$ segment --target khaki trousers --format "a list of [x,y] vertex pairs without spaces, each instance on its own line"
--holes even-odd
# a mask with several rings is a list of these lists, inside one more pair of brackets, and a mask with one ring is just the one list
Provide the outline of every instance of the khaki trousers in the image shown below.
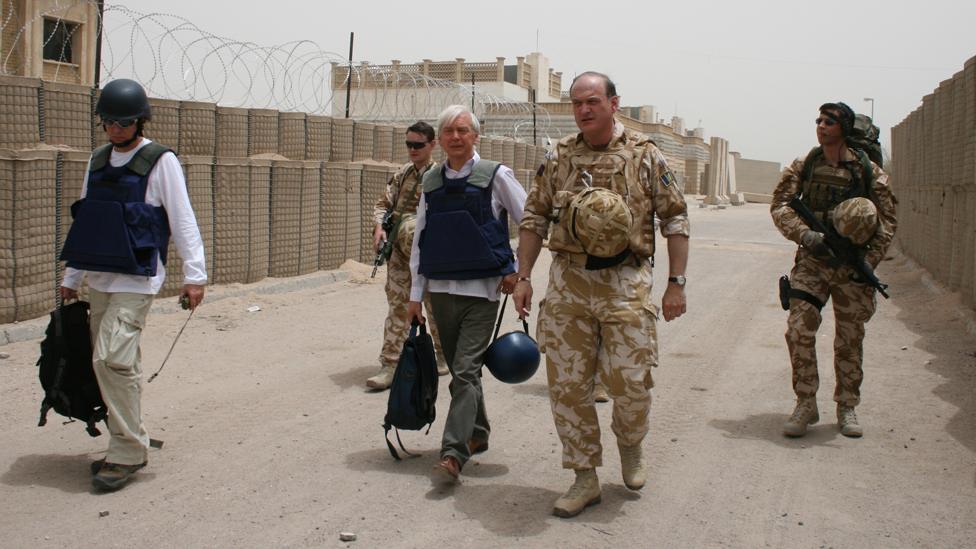
[[141,385],[142,381],[140,340],[145,321],[154,296],[145,294],[123,293],[106,293],[90,289],[91,332],[93,345],[93,367],[108,414],[107,421],[110,437],[106,460],[110,463],[133,465],[146,462],[148,457],[149,437],[141,419]]

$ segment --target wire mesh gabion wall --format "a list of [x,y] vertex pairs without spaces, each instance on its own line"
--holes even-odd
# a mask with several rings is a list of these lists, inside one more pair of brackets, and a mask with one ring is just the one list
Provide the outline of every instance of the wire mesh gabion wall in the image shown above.
[[[341,54],[329,51],[310,40],[299,40],[277,45],[265,45],[207,32],[185,17],[163,13],[140,13],[121,4],[105,3],[101,17],[103,33],[100,63],[100,81],[124,77],[142,82],[151,96],[173,100],[214,103],[224,107],[257,108],[325,115],[339,114],[344,110],[346,85],[351,77],[350,111],[355,119],[395,123],[434,119],[443,107],[450,104],[473,104],[475,113],[503,114],[504,126],[492,125],[496,133],[515,136],[519,127],[532,123],[534,111],[537,131],[544,134],[551,125],[545,108],[486,93],[474,82],[452,80],[453,72],[444,62],[425,76],[412,65],[377,65],[361,62],[350,64]],[[81,27],[65,15],[80,5],[98,6],[94,0],[54,0],[33,14],[17,13],[17,0],[0,0],[0,33],[4,43],[0,75],[22,75],[28,60],[26,41],[32,24],[43,19],[43,45],[70,49],[72,35]],[[67,64],[54,64],[50,80],[58,80],[58,71],[71,69]],[[488,64],[473,63],[472,74]]]

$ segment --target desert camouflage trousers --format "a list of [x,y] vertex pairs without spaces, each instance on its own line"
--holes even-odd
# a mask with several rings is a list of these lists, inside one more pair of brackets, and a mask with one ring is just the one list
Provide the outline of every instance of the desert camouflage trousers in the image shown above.
[[537,333],[540,350],[545,353],[551,406],[556,428],[563,446],[562,463],[564,468],[576,469],[602,466],[601,434],[593,396],[594,384],[598,371],[613,401],[611,428],[619,444],[630,446],[639,444],[647,434],[651,396],[649,389],[653,386],[651,367],[657,365],[656,310],[651,301],[651,267],[646,260],[638,267],[632,259],[618,266],[600,270],[586,270],[581,262],[557,253],[551,266],[549,286],[540,308]]
[[[833,304],[836,328],[834,342],[834,366],[836,381],[834,401],[846,406],[857,406],[860,401],[860,387],[863,377],[862,364],[865,323],[873,316],[876,306],[875,290],[871,286],[850,281],[851,269],[845,266],[831,267],[812,256],[804,250],[799,250],[790,277],[791,288],[807,291],[825,303],[829,297]],[[788,346],[792,367],[792,384],[797,397],[814,397],[818,391],[819,381],[816,351],[816,334],[823,318],[816,307],[805,301],[793,298],[790,302],[790,310],[785,338]]]
[[[396,367],[405,341],[408,335],[410,327],[410,321],[406,318],[411,286],[411,274],[409,264],[409,258],[404,256],[399,250],[394,249],[387,263],[387,278],[385,289],[388,302],[388,313],[384,325],[384,337],[379,358],[380,365]],[[427,326],[434,343],[438,364],[444,364],[443,354],[435,321],[430,313],[431,309],[429,296],[425,295],[423,303],[426,311]]]

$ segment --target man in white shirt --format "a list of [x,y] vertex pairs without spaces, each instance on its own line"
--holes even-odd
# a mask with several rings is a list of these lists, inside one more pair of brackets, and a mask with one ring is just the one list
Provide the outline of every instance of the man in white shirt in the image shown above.
[[183,262],[184,285],[180,295],[185,307],[195,309],[203,299],[207,278],[202,240],[186,189],[182,168],[174,152],[143,137],[143,126],[152,116],[144,89],[133,80],[119,79],[105,85],[96,108],[111,143],[93,152],[80,200],[71,207],[74,220],[60,258],[68,262],[60,292],[63,300],[77,299],[83,279],[87,277],[90,299],[93,366],[108,413],[107,422],[111,438],[105,459],[92,463],[93,487],[107,492],[121,488],[148,462],[149,437],[141,417],[141,390],[140,337],[153,297],[164,285],[166,252],[170,235]]
[[422,322],[421,303],[425,291],[429,292],[433,315],[440,330],[441,345],[452,375],[450,386],[451,402],[445,425],[440,459],[430,474],[434,483],[449,485],[457,482],[461,470],[471,455],[487,450],[490,428],[486,413],[480,375],[484,352],[489,343],[498,308],[499,292],[511,294],[517,281],[515,257],[509,243],[507,216],[512,215],[516,223],[521,221],[526,194],[511,169],[496,162],[482,160],[475,150],[480,131],[479,120],[467,107],[452,104],[441,113],[438,120],[439,141],[447,156],[447,162],[424,175],[410,262],[412,281],[408,318]]

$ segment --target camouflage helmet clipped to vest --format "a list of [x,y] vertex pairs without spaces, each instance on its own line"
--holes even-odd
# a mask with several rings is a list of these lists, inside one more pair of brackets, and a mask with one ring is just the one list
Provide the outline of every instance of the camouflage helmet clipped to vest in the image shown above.
[[628,247],[633,218],[632,213],[623,197],[607,188],[592,187],[584,190],[577,195],[570,204],[570,228],[573,235],[580,243],[585,252],[592,256],[604,258],[614,257],[620,254]]
[[395,248],[405,257],[410,257],[412,244],[416,227],[416,215],[408,214],[402,217],[396,228],[395,235],[388,235],[395,238]]
[[875,204],[867,198],[857,197],[842,201],[835,209],[833,213],[833,224],[838,234],[847,238],[857,245],[864,245],[875,233],[878,226],[878,213]]

